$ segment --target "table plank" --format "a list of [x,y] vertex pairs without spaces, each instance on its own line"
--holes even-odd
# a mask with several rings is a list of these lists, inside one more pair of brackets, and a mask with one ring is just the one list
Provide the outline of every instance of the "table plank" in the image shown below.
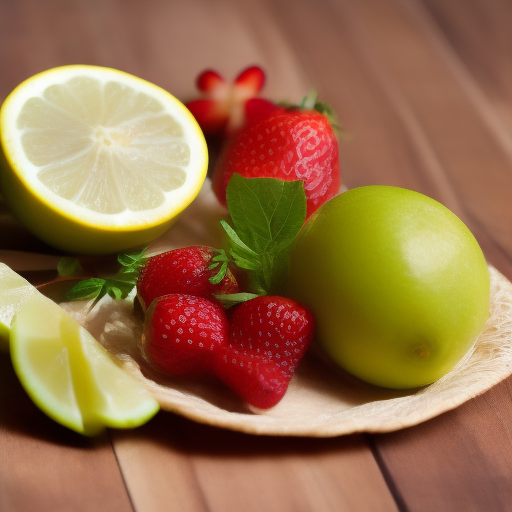
[[115,510],[121,512],[129,512],[133,510],[107,433],[91,440],[58,425],[43,414],[30,400],[16,378],[7,354],[0,352],[0,509],[4,512],[20,512],[24,511],[57,512],[104,510]]
[[197,512],[206,511],[217,512],[246,511],[291,512],[320,510],[328,512],[369,510],[379,512],[398,510],[370,450],[365,436],[349,436],[330,439],[320,439],[253,436],[201,425],[168,413],[161,413],[154,420],[136,431],[112,433],[118,458],[136,510],[158,512]]
[[510,169],[512,162],[511,140],[500,131],[500,122],[492,105],[484,100],[476,83],[469,74],[464,73],[454,55],[438,36],[438,32],[417,2],[402,3],[394,2],[384,7],[381,3],[363,1],[353,9],[361,18],[360,28],[365,27],[367,43],[372,45],[374,52],[422,125],[426,135],[446,174],[450,185],[464,205],[465,219],[483,228],[505,252],[512,255],[512,242],[504,227],[512,226],[512,209],[508,207],[508,193],[512,184]]
[[440,0],[422,0],[423,4],[433,18],[440,31],[467,70],[478,83],[484,94],[493,105],[497,116],[502,118],[504,130],[512,137],[512,67],[509,62],[512,52],[512,33],[510,29],[510,21],[512,17],[512,4],[506,0],[488,0],[484,3],[478,0],[455,0],[448,2]]
[[[144,77],[184,99],[194,94],[193,85],[198,71],[211,66],[231,78],[247,64],[261,64],[269,74],[265,93],[272,98],[297,100],[313,86],[334,105],[351,137],[342,142],[343,180],[349,187],[378,183],[408,187],[431,195],[450,207],[470,225],[490,261],[512,279],[512,212],[508,199],[511,188],[510,86],[509,40],[506,0],[477,0],[445,2],[438,0],[379,0],[261,1],[240,0],[169,2],[165,0],[132,1],[110,0],[0,0],[0,64],[4,73],[0,82],[0,99],[26,77],[52,66],[78,62],[110,66]],[[255,437],[199,425],[168,413],[161,413],[147,425],[133,432],[110,432],[115,453],[107,436],[92,440],[80,438],[49,421],[29,401],[16,380],[7,358],[0,356],[0,510],[8,512],[30,510],[130,510],[145,511],[318,510],[506,510],[512,487],[510,379],[456,410],[416,427],[392,434],[372,436],[351,436],[329,440]],[[21,239],[1,242],[0,249],[46,250],[26,233]]]
[[[327,441],[309,440],[276,441],[229,433],[219,433],[211,428],[186,422],[187,430],[197,430],[194,439],[186,436],[184,452],[177,452],[173,440],[170,448],[139,439],[147,429],[152,432],[148,439],[161,438],[162,434],[151,430],[160,428],[166,437],[181,439],[174,425],[179,421],[162,414],[149,425],[132,434],[116,433],[114,437],[115,449],[135,504],[140,510],[168,510],[164,507],[175,506],[177,510],[201,510],[205,505],[213,510],[231,510],[255,508],[273,510],[297,510],[300,501],[300,510],[314,510],[318,500],[325,504],[326,510],[334,509],[338,501],[346,503],[349,509],[395,510],[395,505],[364,438],[357,438],[357,450],[351,450],[352,441],[343,441],[345,448],[342,452],[334,450],[335,455],[311,455],[310,450],[302,448],[305,444],[316,446]],[[248,64],[257,63],[266,70],[269,81],[265,91],[270,97],[297,100],[308,91],[308,84],[314,82],[302,69],[302,61],[283,36],[280,26],[270,11],[253,2],[217,2],[214,18],[222,28],[222,37],[211,37],[207,50],[211,62],[204,61],[204,67],[214,67],[227,76],[232,76]],[[169,504],[167,489],[159,484],[149,495],[148,475],[181,475],[175,477],[171,494],[177,494],[176,503]],[[159,42],[164,47],[172,47],[175,32],[181,32],[181,17],[173,18],[168,15],[166,38],[161,31]],[[238,442],[240,454],[248,452],[254,456],[254,445],[266,451],[260,458],[252,456],[247,460],[241,455],[230,458],[221,452]],[[193,79],[185,84],[185,77],[173,77],[172,90],[190,92]],[[226,41],[237,41],[237,51],[229,53],[233,61],[224,59]],[[190,17],[203,3],[194,1],[180,8]],[[371,479],[374,492],[370,495],[359,492],[365,479]],[[277,449],[281,443],[296,447],[296,453],[292,456]],[[310,476],[310,484],[303,482],[305,475],[319,474],[326,483],[322,486]],[[153,59],[163,58],[161,48],[152,46]],[[222,438],[218,454],[208,454],[208,448],[219,444]],[[343,481],[352,482],[359,477],[359,485],[337,485]],[[254,480],[264,482],[263,490],[253,484]],[[198,55],[193,54],[191,62],[202,62]],[[237,482],[234,491],[230,482],[236,477]],[[167,78],[161,77],[161,83],[170,83]],[[148,40],[142,33],[134,37]],[[336,463],[340,458],[351,463]],[[197,496],[198,488],[202,493],[202,500]],[[265,450],[266,443],[275,448]]]
[[[437,36],[421,8],[413,2],[389,2],[385,5],[371,0],[356,3],[352,13],[368,31],[365,40],[379,60],[382,71],[387,74],[408,104],[428,136],[427,140],[447,177],[447,183],[458,199],[457,204],[468,225],[486,240],[484,248],[489,259],[500,258],[502,263],[507,263],[505,271],[510,276],[511,245],[506,233],[512,219],[507,191],[512,189],[508,148],[495,137],[495,125],[488,120],[497,117],[491,105],[476,104],[472,89],[475,85],[470,77],[454,68],[451,55],[440,40],[433,41]],[[452,412],[417,427],[392,434],[374,437],[377,452],[382,459],[395,489],[397,502],[407,510],[506,510],[510,502],[504,489],[511,484],[512,452],[507,448],[500,450],[499,462],[496,447],[509,445],[510,430],[505,426],[512,421],[510,402],[510,378],[481,397]],[[424,81],[426,85],[418,86],[418,81]],[[433,196],[431,189],[422,189]]]
[[405,430],[389,434],[373,436],[384,469],[391,475],[395,496],[402,510],[418,512],[450,512],[462,510],[469,512],[491,511],[496,512],[509,511],[512,498],[512,381],[508,379],[488,392],[439,418]]

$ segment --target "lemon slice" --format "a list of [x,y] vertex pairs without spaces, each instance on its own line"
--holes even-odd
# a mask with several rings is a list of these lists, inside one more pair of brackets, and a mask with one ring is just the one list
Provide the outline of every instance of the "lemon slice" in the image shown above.
[[0,262],[0,350],[5,351],[9,351],[9,336],[11,323],[14,316],[29,299],[35,295],[39,295],[42,300],[48,300],[37,291],[35,287],[14,271],[4,264]]
[[50,300],[40,301],[32,298],[27,301],[13,319],[10,342],[12,363],[19,380],[36,405],[51,418],[69,428],[85,435],[96,435],[106,427],[131,428],[146,422],[159,410],[159,405],[138,381],[119,367],[104,348],[81,326],[61,308]]
[[6,99],[0,112],[0,133],[2,168],[0,182],[5,199],[13,213],[35,234],[51,245],[71,252],[87,254],[104,254],[146,244],[164,232],[178,215],[197,196],[206,176],[208,157],[205,139],[196,121],[186,107],[169,93],[155,85],[121,71],[93,66],[76,65],[55,68],[36,75],[19,85]]

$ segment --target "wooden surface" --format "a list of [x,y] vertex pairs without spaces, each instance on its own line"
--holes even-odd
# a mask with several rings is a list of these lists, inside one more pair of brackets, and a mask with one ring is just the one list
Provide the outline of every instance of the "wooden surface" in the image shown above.
[[[212,67],[230,77],[249,64],[260,64],[268,75],[266,97],[297,100],[312,87],[335,107],[342,123],[351,135],[341,146],[343,181],[349,187],[368,184],[390,184],[410,188],[434,197],[456,212],[468,225],[481,244],[488,260],[512,280],[512,4],[507,0],[261,0],[189,0],[181,2],[168,0],[0,0],[0,101],[22,80],[44,69],[64,64],[83,63],[117,67],[160,85],[184,101],[194,95],[194,79],[203,68]],[[15,378],[8,357],[0,354],[0,512],[49,511],[225,512],[378,511],[512,511],[512,381],[506,381],[455,410],[415,427],[389,434],[348,436],[330,439],[256,437],[202,426],[169,413],[159,413],[150,423],[134,431],[110,431],[98,439],[85,439],[51,422],[31,404]],[[53,251],[27,235],[19,236],[15,224],[0,235],[0,260],[13,260],[13,249],[48,254]]]

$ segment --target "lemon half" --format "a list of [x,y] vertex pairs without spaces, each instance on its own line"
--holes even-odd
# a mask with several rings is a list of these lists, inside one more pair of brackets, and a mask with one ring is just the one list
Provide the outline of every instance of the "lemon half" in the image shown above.
[[182,103],[160,87],[121,71],[95,66],[76,65],[55,68],[36,75],[19,85],[6,99],[0,112],[1,172],[0,183],[4,197],[13,213],[35,234],[49,244],[70,252],[88,254],[107,254],[148,243],[168,229],[177,215],[197,196],[206,176],[208,154],[204,137],[195,119]]
[[61,424],[82,434],[91,436],[100,433],[105,427],[132,428],[147,422],[159,409],[159,404],[137,380],[119,367],[104,347],[58,305],[49,300],[40,301],[36,296],[28,300],[14,317],[11,327],[10,347],[13,366],[22,385],[37,406],[50,417]]

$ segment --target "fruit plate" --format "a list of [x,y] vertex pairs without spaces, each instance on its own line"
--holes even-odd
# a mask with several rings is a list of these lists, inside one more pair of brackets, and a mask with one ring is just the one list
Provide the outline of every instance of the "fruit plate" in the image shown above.
[[[127,371],[133,374],[148,387],[164,409],[203,423],[253,434],[324,437],[336,436],[358,432],[388,432],[415,425],[456,407],[489,389],[512,373],[512,284],[493,267],[489,267],[491,282],[491,303],[488,321],[476,342],[463,360],[447,375],[433,384],[414,390],[388,390],[367,384],[347,374],[332,363],[315,346],[310,350],[301,363],[284,398],[277,406],[265,411],[251,409],[221,383],[214,381],[195,381],[167,378],[152,370],[141,357],[139,347],[142,329],[141,315],[132,301],[115,302],[106,297],[91,309],[91,304],[82,302],[60,304],[93,334],[120,362]],[[150,252],[158,252],[182,246],[201,244],[219,247],[222,233],[219,221],[228,214],[217,202],[207,181],[198,197],[182,215],[173,228],[151,246]]]

